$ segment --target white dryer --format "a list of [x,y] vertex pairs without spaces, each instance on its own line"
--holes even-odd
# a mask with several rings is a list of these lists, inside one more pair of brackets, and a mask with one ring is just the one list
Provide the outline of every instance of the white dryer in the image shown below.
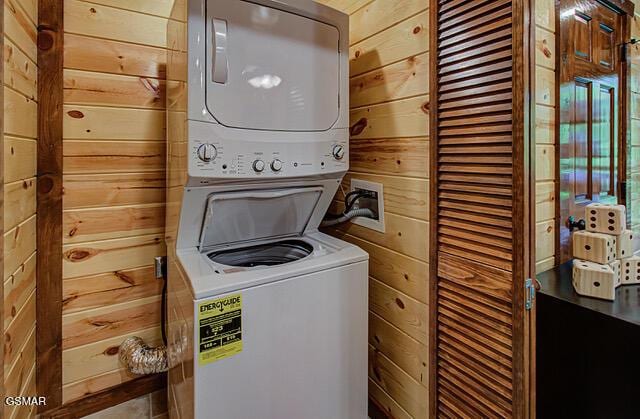
[[171,417],[238,419],[362,419],[367,417],[368,255],[357,247],[317,231],[348,167],[348,16],[310,0],[190,0],[176,3],[168,26],[167,105],[168,160],[167,199],[168,308],[169,398]]

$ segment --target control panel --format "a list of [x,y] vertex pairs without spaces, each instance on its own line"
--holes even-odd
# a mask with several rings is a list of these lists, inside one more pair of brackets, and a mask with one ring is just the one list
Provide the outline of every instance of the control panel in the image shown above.
[[349,169],[348,139],[349,135],[348,128],[344,128],[321,132],[256,132],[249,130],[235,130],[216,124],[188,121],[188,144],[187,155],[189,176],[197,179],[198,184],[213,182],[222,179],[261,179],[302,177],[345,172]]
[[200,140],[191,140],[189,161],[190,175],[199,178],[230,178],[291,177],[305,176],[344,171],[348,169],[347,142],[341,143],[333,141],[316,142],[311,144],[297,143],[284,143],[239,141],[241,142]]

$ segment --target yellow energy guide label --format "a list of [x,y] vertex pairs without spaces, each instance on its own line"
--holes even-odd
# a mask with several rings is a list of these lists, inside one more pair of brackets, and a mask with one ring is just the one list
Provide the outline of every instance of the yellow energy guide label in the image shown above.
[[234,294],[198,304],[199,342],[199,365],[205,365],[234,355],[242,352],[242,299],[241,294]]

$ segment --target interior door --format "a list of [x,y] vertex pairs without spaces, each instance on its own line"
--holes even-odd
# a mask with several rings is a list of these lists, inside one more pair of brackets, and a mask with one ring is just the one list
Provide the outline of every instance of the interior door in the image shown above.
[[560,144],[559,154],[560,178],[560,263],[571,259],[572,253],[568,220],[571,215],[575,220],[584,219],[584,207],[591,202],[614,203],[624,203],[621,183],[625,177],[619,162],[624,153],[624,138],[623,121],[626,97],[622,81],[625,76],[621,46],[624,39],[624,13],[595,0],[562,0],[560,4]]
[[206,98],[207,108],[216,120],[224,125],[235,128],[286,131],[324,131],[330,129],[337,120],[339,112],[339,38],[349,34],[340,34],[336,27],[285,11],[242,0],[208,0],[206,13],[207,19],[207,69]]
[[518,0],[461,1],[457,0],[431,0],[430,136],[431,140],[430,206],[430,356],[430,417],[459,418],[534,417],[534,375],[531,361],[532,337],[535,332],[532,320],[533,303],[526,303],[533,290],[528,284],[533,268],[533,245],[532,177],[529,159],[531,152],[529,113],[532,105],[529,93],[529,64],[531,35],[529,2]]

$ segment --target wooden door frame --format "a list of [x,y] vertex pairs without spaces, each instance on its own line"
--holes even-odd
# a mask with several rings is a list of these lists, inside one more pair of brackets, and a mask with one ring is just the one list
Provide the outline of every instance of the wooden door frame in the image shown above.
[[[618,136],[617,177],[616,194],[621,204],[627,205],[628,201],[627,190],[628,175],[627,168],[628,148],[630,144],[630,88],[629,79],[630,75],[629,56],[629,50],[627,46],[625,60],[620,62],[618,73],[620,86],[618,94],[619,113],[618,118]],[[554,240],[556,248],[554,266],[561,264],[563,254],[561,238],[561,230],[565,225],[566,221],[563,214],[561,200],[561,173],[560,168],[561,152],[561,135],[559,127],[561,122],[561,111],[560,107],[562,51],[560,16],[560,0],[555,0],[556,55],[555,62],[556,69],[555,80],[555,119],[556,123],[555,136],[556,149],[555,158],[555,236]],[[633,17],[635,5],[627,0],[593,0],[612,9],[625,18],[621,19],[621,28],[622,38],[625,43],[630,37],[630,21]],[[630,224],[631,211],[627,211],[627,225]],[[621,44],[615,47],[622,48]]]
[[[513,335],[520,337],[513,340],[513,389],[512,393],[513,417],[530,418],[535,416],[535,303],[530,311],[525,311],[525,279],[535,277],[535,144],[532,122],[535,118],[534,72],[535,64],[535,27],[532,0],[512,0],[513,86],[513,201],[513,269],[512,274],[515,279],[513,287]],[[429,396],[429,417],[438,417],[437,368],[438,322],[437,318],[438,234],[438,162],[438,85],[437,62],[438,40],[437,36],[439,0],[430,0],[430,86],[430,125],[429,129],[430,143],[430,242],[429,273],[430,278],[429,293],[429,353],[430,357]]]

